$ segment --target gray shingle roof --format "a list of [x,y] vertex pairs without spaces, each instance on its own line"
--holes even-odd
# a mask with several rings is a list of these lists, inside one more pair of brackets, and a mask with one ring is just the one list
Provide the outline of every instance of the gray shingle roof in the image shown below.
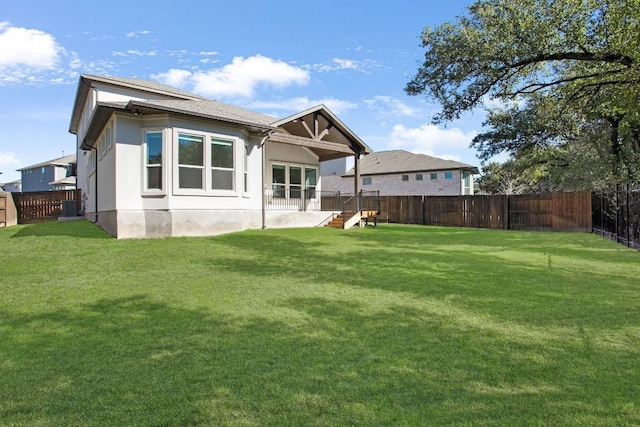
[[[404,150],[393,150],[389,151],[374,152],[364,157],[360,160],[360,175],[378,175],[411,172],[422,172],[461,169],[465,169],[470,170],[474,173],[478,173],[477,167],[460,162],[433,157],[428,155],[412,153]],[[354,170],[352,167],[344,176],[354,176]]]
[[56,159],[50,160],[36,164],[24,167],[20,169],[17,169],[17,171],[21,171],[26,170],[40,168],[40,167],[52,165],[57,166],[67,166],[71,164],[76,162],[76,154],[72,154],[70,155],[64,156]]
[[207,98],[201,96],[187,91],[182,90],[150,80],[145,79],[116,77],[110,76],[84,75],[82,77],[89,80],[103,83],[112,84],[123,87],[127,87],[138,90],[160,94],[163,94],[186,99],[195,99],[206,100]]
[[278,120],[277,118],[213,100],[172,100],[150,101],[137,101],[131,101],[132,106],[137,106],[161,109],[161,110],[220,120],[242,124],[269,127]]

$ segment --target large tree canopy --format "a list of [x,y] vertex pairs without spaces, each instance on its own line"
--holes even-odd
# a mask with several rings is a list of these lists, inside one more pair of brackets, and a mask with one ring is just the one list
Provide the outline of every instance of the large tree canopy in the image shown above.
[[624,163],[633,158],[635,163],[640,152],[640,0],[478,0],[455,22],[424,30],[425,61],[405,89],[411,95],[423,94],[439,103],[443,109],[432,119],[437,123],[458,119],[465,112],[481,106],[488,100],[501,101],[504,108],[491,112],[485,124],[490,130],[479,135],[473,143],[485,160],[498,152],[517,154],[520,150],[563,145],[596,137],[607,141],[609,153]]

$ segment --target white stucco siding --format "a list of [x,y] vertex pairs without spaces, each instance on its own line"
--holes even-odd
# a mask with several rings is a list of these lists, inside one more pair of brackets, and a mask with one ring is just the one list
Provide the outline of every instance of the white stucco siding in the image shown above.
[[143,209],[143,203],[141,195],[142,183],[142,164],[141,123],[140,119],[123,116],[116,116],[114,131],[115,139],[115,156],[114,163],[111,170],[114,175],[115,184],[114,187],[116,202],[115,209],[120,210]]
[[[113,170],[117,170],[116,193],[118,210],[216,210],[261,209],[262,163],[259,137],[249,137],[241,128],[200,122],[172,119],[166,116],[146,116],[142,118],[122,116],[117,116],[116,135],[116,158]],[[204,135],[208,144],[210,136],[234,141],[234,191],[191,190],[178,188],[178,169],[177,158],[178,153],[177,138],[179,133]],[[163,132],[163,190],[154,194],[143,189],[146,170],[145,161],[144,135],[146,131]],[[249,146],[247,163],[248,167],[248,189],[244,192],[244,163],[245,143]],[[205,175],[211,171],[204,170]]]

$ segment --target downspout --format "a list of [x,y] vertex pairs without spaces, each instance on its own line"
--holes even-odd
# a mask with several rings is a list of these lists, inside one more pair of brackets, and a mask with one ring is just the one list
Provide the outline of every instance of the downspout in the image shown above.
[[269,131],[263,138],[259,145],[261,152],[262,174],[261,181],[262,205],[261,213],[262,217],[262,229],[266,229],[266,193],[265,182],[266,164],[266,160],[265,145],[267,141],[272,134],[272,131]]
[[94,192],[95,193],[94,200],[95,218],[93,222],[95,224],[97,224],[98,220],[98,165],[99,161],[97,152],[97,148],[94,146],[89,149],[95,151],[95,156],[96,162],[94,174],[95,185]]

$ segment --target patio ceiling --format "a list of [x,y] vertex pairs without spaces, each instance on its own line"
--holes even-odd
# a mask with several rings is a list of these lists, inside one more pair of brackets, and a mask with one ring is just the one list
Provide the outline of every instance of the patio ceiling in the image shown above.
[[281,130],[270,137],[271,141],[289,144],[305,146],[318,155],[320,161],[330,160],[360,154],[368,154],[372,151],[367,145],[322,104],[315,107],[271,124]]

